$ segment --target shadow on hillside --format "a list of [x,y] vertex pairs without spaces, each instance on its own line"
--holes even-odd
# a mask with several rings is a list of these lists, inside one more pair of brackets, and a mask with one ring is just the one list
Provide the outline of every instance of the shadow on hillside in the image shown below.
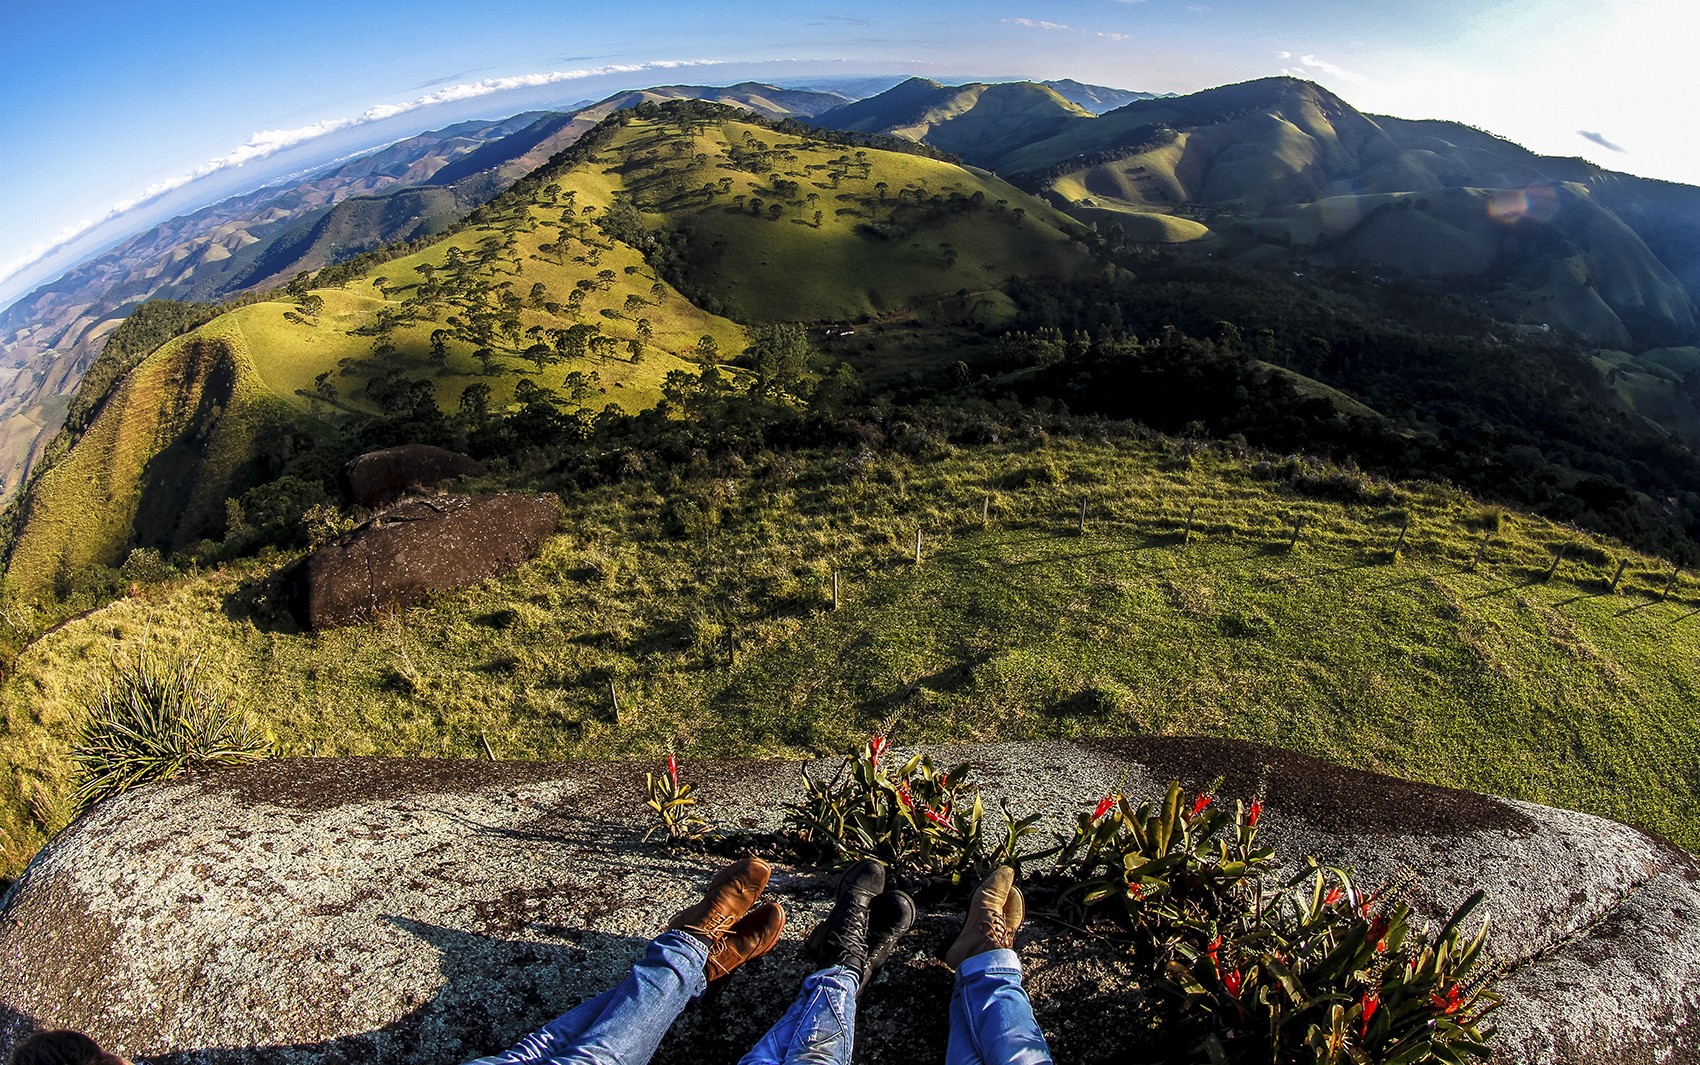
[[294,634],[302,631],[289,610],[289,580],[301,563],[298,561],[266,575],[251,578],[242,582],[223,598],[220,608],[230,621],[248,623],[263,632]]

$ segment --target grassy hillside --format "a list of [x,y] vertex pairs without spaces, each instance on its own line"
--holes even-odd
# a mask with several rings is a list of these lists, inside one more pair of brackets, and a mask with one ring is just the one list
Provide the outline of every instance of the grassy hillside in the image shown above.
[[[371,625],[304,636],[266,609],[266,578],[283,561],[253,562],[152,588],[60,628],[25,651],[0,690],[0,823],[11,870],[67,818],[68,743],[117,655],[139,644],[195,656],[289,753],[480,756],[486,740],[501,758],[658,757],[670,742],[693,757],[818,753],[861,738],[894,713],[900,742],[1147,733],[1224,735],[1263,740],[1349,765],[1609,814],[1698,846],[1700,732],[1690,712],[1700,684],[1700,588],[1684,576],[1665,599],[1665,565],[1432,486],[1391,486],[1306,462],[1242,458],[1187,442],[1059,439],[957,450],[798,453],[685,465],[636,482],[565,494],[565,530],[520,571]],[[1405,520],[1411,523],[1402,556],[1391,555]],[[1621,559],[1628,563],[1614,595],[1606,591]],[[1293,518],[1304,518],[1301,540],[1289,551]],[[1567,550],[1551,581],[1543,580],[1560,545]],[[832,610],[832,572],[839,571],[840,609]]]
[[[1502,321],[1564,329],[1592,343],[1623,347],[1692,342],[1699,321],[1693,288],[1684,288],[1694,243],[1681,197],[1663,196],[1674,231],[1650,225],[1646,200],[1661,189],[1572,160],[1545,159],[1479,131],[1445,123],[1377,122],[1317,85],[1279,77],[1162,100],[1142,100],[1027,145],[1005,157],[1003,167],[1022,187],[1043,189],[1078,217],[1121,221],[1132,243],[1171,243],[1212,233],[1228,242],[1216,254],[1278,269],[1304,270],[1316,264],[1371,264],[1377,269],[1481,291]],[[1175,232],[1180,221],[1194,228],[1188,235]]]
[[[173,550],[221,530],[223,500],[250,486],[254,464],[281,466],[288,455],[256,452],[251,428],[292,410],[313,433],[352,414],[378,414],[422,382],[443,411],[457,411],[475,391],[497,412],[515,402],[516,388],[543,388],[568,408],[641,410],[658,403],[667,374],[740,354],[747,338],[741,325],[692,303],[671,281],[687,286],[696,299],[749,321],[828,320],[914,310],[947,294],[985,292],[1012,275],[1037,271],[1065,278],[1088,267],[1075,222],[990,177],[930,158],[826,143],[738,119],[731,109],[681,114],[649,105],[638,118],[622,112],[585,150],[569,153],[447,237],[362,272],[338,268],[320,276],[329,283],[226,313],[150,359],[136,381],[117,391],[67,468],[42,479],[29,504],[10,570],[24,592],[43,591],[57,573],[92,562],[115,566],[135,544]],[[180,366],[180,353],[211,345],[229,353],[231,395],[190,414],[210,363]],[[212,458],[202,469],[173,467],[204,454]],[[208,438],[221,416],[233,427]]]
[[1093,118],[1092,114],[1047,85],[1025,82],[948,86],[916,77],[878,95],[820,114],[816,121],[825,128],[891,134],[926,143],[974,165],[999,169],[1005,157],[1036,141],[1048,139]]
[[1071,239],[1081,231],[1077,223],[994,177],[927,157],[846,146],[802,132],[787,132],[732,119],[696,120],[665,117],[634,119],[621,128],[591,166],[576,168],[562,180],[577,179],[580,202],[602,212],[623,204],[616,216],[657,243],[693,295],[743,321],[840,320],[889,312],[941,294],[994,287],[1009,276],[1039,273],[1068,277],[1088,268],[1089,258]]
[[260,479],[282,458],[293,416],[279,397],[264,386],[256,370],[253,350],[238,324],[227,316],[164,345],[116,385],[106,409],[64,458],[39,478],[25,503],[27,510],[9,562],[9,573],[20,592],[40,592],[85,564],[119,565],[132,541],[178,543],[222,532],[225,498]]

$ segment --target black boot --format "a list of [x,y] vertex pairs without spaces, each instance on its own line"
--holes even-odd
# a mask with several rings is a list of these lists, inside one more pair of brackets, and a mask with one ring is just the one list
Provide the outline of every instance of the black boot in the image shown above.
[[840,880],[835,906],[824,921],[812,932],[805,945],[806,953],[823,966],[842,965],[865,979],[869,971],[870,903],[884,891],[886,872],[884,865],[875,859],[863,859],[848,868]]
[[871,902],[868,938],[868,961],[858,986],[858,998],[892,955],[900,939],[913,925],[916,919],[916,908],[911,896],[898,888],[889,888]]

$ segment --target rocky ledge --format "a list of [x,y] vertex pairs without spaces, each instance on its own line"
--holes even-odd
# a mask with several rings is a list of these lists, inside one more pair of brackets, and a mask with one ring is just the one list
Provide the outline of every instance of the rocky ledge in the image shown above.
[[[0,1053],[35,1027],[80,1027],[122,1053],[154,1062],[452,1062],[490,1052],[619,979],[644,942],[699,891],[722,859],[645,847],[639,797],[646,765],[350,760],[283,760],[140,790],[105,805],[54,840],[0,903]],[[1124,781],[1130,794],[1156,794],[1174,777],[1197,789],[1225,773],[1225,796],[1267,788],[1263,828],[1282,853],[1355,867],[1368,884],[1413,868],[1422,874],[1412,904],[1436,919],[1481,887],[1494,923],[1489,947],[1506,970],[1495,1057],[1501,1062],[1700,1062],[1700,869],[1689,854],[1623,825],[1591,816],[1348,771],[1280,750],[1225,741],[1151,738],[1083,743],[1027,743],[936,750],[943,760],[973,760],[983,787],[1020,809],[1050,811],[1046,828],[1061,832],[1074,811]],[[656,1061],[732,1062],[776,1019],[809,966],[800,942],[829,906],[832,880],[811,869],[778,864],[771,889],[792,915],[781,946],[681,1017]],[[1059,1062],[1114,1060],[1113,1023],[1133,992],[1113,961],[1079,934],[1035,918],[1022,935],[1028,987]],[[862,1003],[857,1060],[868,1063],[942,1060],[951,973],[936,956],[958,928],[960,911],[929,911]],[[687,766],[722,825],[774,831],[799,788],[796,765],[750,761]]]

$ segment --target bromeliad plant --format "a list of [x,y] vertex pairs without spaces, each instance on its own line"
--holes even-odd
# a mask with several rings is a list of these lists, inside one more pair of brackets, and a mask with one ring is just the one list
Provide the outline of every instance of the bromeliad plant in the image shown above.
[[707,841],[717,837],[718,833],[714,826],[694,811],[701,801],[694,795],[695,785],[681,782],[676,754],[669,751],[665,773],[646,773],[646,791],[645,806],[653,814],[655,821],[646,831],[643,838],[646,842],[658,833],[662,833],[670,846]]
[[1457,910],[1437,935],[1417,927],[1396,885],[1361,895],[1346,871],[1309,862],[1299,876],[1273,884],[1274,851],[1256,840],[1263,802],[1237,803],[1231,813],[1212,798],[1221,781],[1188,802],[1179,783],[1172,783],[1163,801],[1134,807],[1124,795],[1106,796],[1091,813],[1080,812],[1073,835],[1050,853],[1058,856],[1059,911],[1084,925],[1102,917],[1124,927],[1176,1011],[1161,1021],[1164,1031],[1212,1062],[1269,1062],[1278,1065],[1411,1065],[1432,1060],[1457,1065],[1466,1055],[1485,1056],[1492,1031],[1481,1023],[1499,1004],[1482,958],[1487,925],[1465,940],[1461,923],[1482,897],[1479,892]]
[[1167,989],[1178,998],[1187,1019],[1201,1029],[1195,1043],[1211,1060],[1402,1065],[1433,1061],[1461,1065],[1467,1056],[1486,1058],[1492,1030],[1482,1023],[1502,1002],[1491,989],[1492,971],[1483,963],[1487,921],[1466,939],[1461,924],[1483,896],[1478,890],[1433,936],[1415,923],[1409,907],[1389,890],[1362,895],[1344,870],[1313,865],[1259,906],[1226,917],[1204,943],[1184,937],[1165,967]]
[[917,754],[895,767],[880,761],[890,745],[884,735],[877,735],[845,758],[830,780],[816,780],[804,767],[804,799],[788,805],[786,824],[802,841],[822,849],[837,863],[874,857],[897,869],[955,885],[973,884],[994,865],[1020,863],[1020,841],[1036,830],[1037,816],[1017,820],[1003,807],[1004,827],[996,839],[989,838],[982,799],[969,781],[970,766],[964,763],[942,771],[927,754]]
[[1256,833],[1262,802],[1237,803],[1233,814],[1212,800],[1221,780],[1188,802],[1178,781],[1171,784],[1161,804],[1145,803],[1136,808],[1125,794],[1106,795],[1091,813],[1080,812],[1073,836],[1049,853],[1057,855],[1058,872],[1067,883],[1058,900],[1058,909],[1082,919],[1090,913],[1111,912],[1155,946],[1188,929],[1202,929],[1245,899],[1256,899],[1273,858],[1273,849],[1257,844]]

